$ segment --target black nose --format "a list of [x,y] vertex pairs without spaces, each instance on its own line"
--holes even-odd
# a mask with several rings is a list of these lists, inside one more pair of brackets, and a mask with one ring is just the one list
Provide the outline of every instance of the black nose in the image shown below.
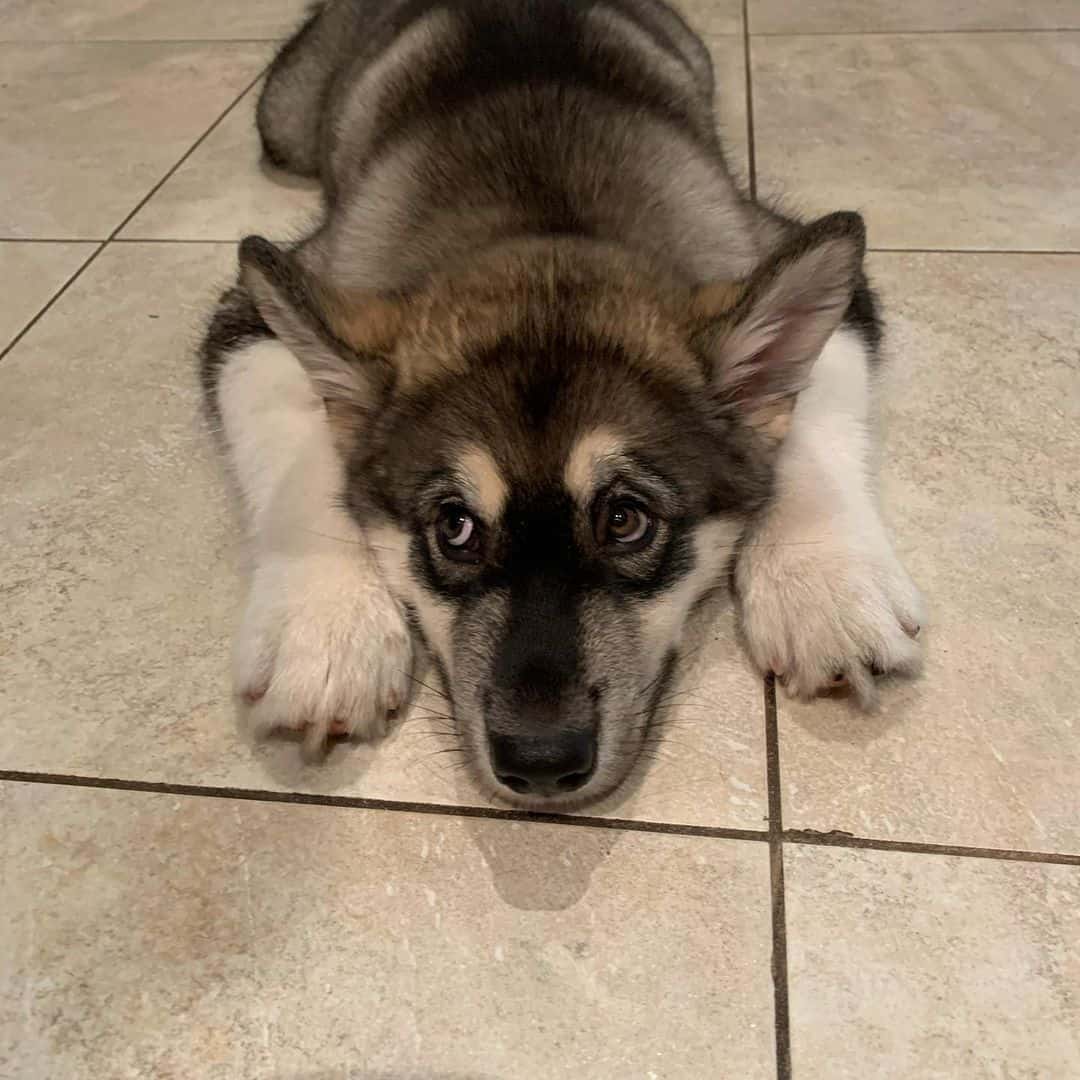
[[522,736],[490,735],[492,765],[498,781],[518,794],[554,794],[574,791],[584,785],[591,775],[595,764],[596,744],[594,732],[587,730],[565,730],[542,736]]

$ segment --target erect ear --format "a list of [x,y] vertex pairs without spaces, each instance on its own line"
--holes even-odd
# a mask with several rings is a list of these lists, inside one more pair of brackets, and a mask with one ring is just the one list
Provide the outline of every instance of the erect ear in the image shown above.
[[812,364],[848,309],[858,280],[865,247],[865,229],[860,215],[853,213],[833,213],[804,228],[741,282],[707,285],[698,290],[693,302],[698,329],[694,340],[710,362],[713,390],[721,402],[739,409],[745,421],[777,441],[786,433],[797,394],[807,384]]
[[374,403],[393,382],[394,370],[388,358],[400,329],[403,314],[400,304],[373,294],[348,294],[317,281],[293,256],[257,235],[243,239],[239,248],[240,278],[265,322],[280,340],[287,345],[308,372],[318,393],[329,403],[363,408]]

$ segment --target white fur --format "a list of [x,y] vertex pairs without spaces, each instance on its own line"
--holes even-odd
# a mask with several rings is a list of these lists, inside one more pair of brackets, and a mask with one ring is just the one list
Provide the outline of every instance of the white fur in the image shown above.
[[344,472],[334,445],[323,404],[297,360],[280,341],[264,341],[244,346],[229,357],[220,378],[218,401],[232,463],[250,515],[254,568],[249,598],[234,648],[235,691],[251,704],[250,720],[256,732],[277,728],[306,729],[311,745],[321,745],[329,732],[371,737],[384,733],[387,714],[405,701],[412,656],[410,637],[400,610],[381,578],[362,531],[339,504]]
[[428,647],[438,657],[447,673],[452,674],[454,667],[453,627],[455,611],[451,605],[433,595],[417,581],[410,568],[410,536],[394,525],[385,523],[370,530],[369,539],[382,574],[393,592],[416,612]]
[[651,677],[656,674],[669,651],[680,642],[690,610],[717,582],[739,539],[740,527],[736,521],[720,518],[711,520],[698,527],[694,536],[695,568],[675,585],[644,604],[642,623],[643,644],[646,660],[645,669]]
[[780,452],[777,494],[771,509],[749,534],[736,568],[736,582],[743,610],[744,629],[752,657],[762,670],[775,672],[790,695],[808,699],[843,678],[852,685],[864,707],[877,700],[872,670],[913,673],[921,663],[921,650],[914,638],[926,621],[920,596],[895,554],[878,512],[871,475],[869,422],[871,401],[870,373],[865,348],[857,333],[841,328],[827,343],[795,408],[791,430]]

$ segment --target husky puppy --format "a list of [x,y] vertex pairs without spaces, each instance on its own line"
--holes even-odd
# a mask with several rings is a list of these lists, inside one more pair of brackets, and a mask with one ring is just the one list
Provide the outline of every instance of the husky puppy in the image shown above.
[[838,212],[806,225],[748,202],[729,175],[716,134],[710,55],[680,16],[656,0],[328,0],[277,55],[262,92],[257,119],[266,155],[277,167],[320,179],[326,208],[318,228],[288,251],[254,236],[239,245],[239,283],[220,300],[201,353],[202,380],[249,510],[255,571],[235,650],[235,681],[256,729],[303,728],[316,746],[333,733],[375,738],[408,695],[414,630],[437,663],[480,784],[516,806],[575,807],[609,793],[632,768],[694,604],[732,570],[750,657],[804,699],[845,680],[865,706],[874,703],[878,675],[917,669],[922,605],[880,522],[869,465],[872,380],[880,334],[874,300],[861,271],[865,232],[858,214]]

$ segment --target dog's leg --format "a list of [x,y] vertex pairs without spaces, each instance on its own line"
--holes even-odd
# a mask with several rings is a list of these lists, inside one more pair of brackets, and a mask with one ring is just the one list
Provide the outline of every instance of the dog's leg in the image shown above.
[[920,667],[921,649],[915,639],[925,621],[920,595],[898,560],[877,510],[870,456],[871,375],[866,349],[857,333],[844,327],[833,335],[815,364],[809,386],[800,395],[778,464],[777,487],[773,503],[748,532],[736,566],[736,588],[741,602],[744,630],[752,657],[763,671],[773,671],[789,694],[806,699],[832,686],[850,683],[865,708],[876,702],[875,674],[912,673]]
[[278,728],[306,729],[310,747],[321,746],[328,734],[352,734],[366,738],[384,733],[387,715],[405,700],[411,662],[411,641],[402,613],[380,577],[361,530],[340,504],[344,468],[335,447],[323,404],[301,366],[282,343],[270,338],[238,344],[219,364],[215,400],[234,469],[250,515],[254,567],[250,595],[237,638],[234,657],[236,691],[250,704],[252,725],[258,732]]
[[336,75],[363,49],[374,14],[366,9],[370,6],[350,0],[332,0],[314,6],[306,21],[281,48],[274,59],[259,96],[256,120],[265,155],[273,165],[303,176],[318,177],[321,165],[321,128],[327,98]]

